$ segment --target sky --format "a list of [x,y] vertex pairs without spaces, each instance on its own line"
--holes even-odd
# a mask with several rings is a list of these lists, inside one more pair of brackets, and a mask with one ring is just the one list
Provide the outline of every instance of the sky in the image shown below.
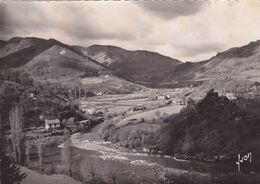
[[57,2],[0,2],[0,40],[7,40],[13,37],[29,37],[54,38],[64,43],[74,45],[89,46],[94,44],[111,45],[122,47],[129,50],[147,50],[156,52],[184,61],[196,62],[208,59],[213,56],[232,47],[238,47],[260,39],[260,0],[218,0],[210,0],[184,1],[183,0],[167,2],[163,1],[159,2],[115,1],[79,1],[67,2],[63,1]]

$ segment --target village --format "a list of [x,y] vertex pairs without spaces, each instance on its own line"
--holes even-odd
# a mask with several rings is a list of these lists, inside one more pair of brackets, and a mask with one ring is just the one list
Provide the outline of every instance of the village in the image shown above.
[[[40,117],[45,123],[41,127],[41,129],[48,133],[53,133],[66,128],[70,129],[73,133],[84,130],[84,131],[88,131],[98,124],[104,122],[107,117],[122,115],[122,122],[135,119],[136,122],[157,118],[158,114],[166,116],[177,113],[183,108],[187,106],[190,103],[200,100],[200,98],[193,99],[185,96],[191,88],[177,89],[168,89],[152,90],[140,93],[111,95],[103,95],[100,91],[96,96],[88,97],[80,96],[73,101],[75,113],[71,113],[64,119],[60,116],[65,116],[59,113],[57,114],[51,114],[50,116]],[[236,100],[239,96],[239,94],[219,92],[219,96],[224,96],[231,100]],[[27,93],[31,99],[36,101],[37,95],[32,92]]]

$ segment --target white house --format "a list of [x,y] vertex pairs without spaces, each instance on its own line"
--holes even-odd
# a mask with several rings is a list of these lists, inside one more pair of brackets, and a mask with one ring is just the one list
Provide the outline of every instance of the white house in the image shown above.
[[161,100],[165,100],[167,98],[163,95],[161,95],[156,97],[158,98],[156,99]]
[[237,98],[237,96],[233,93],[226,93],[225,97],[226,96],[229,100],[236,100]]
[[46,119],[45,122],[45,129],[48,130],[54,128],[60,128],[60,123],[59,119],[52,119],[50,120]]
[[236,100],[237,99],[237,95],[234,93],[229,92],[227,93],[222,92],[218,92],[219,96],[225,96],[230,100]]
[[95,95],[100,96],[104,95],[103,94],[102,92],[99,92]]
[[187,101],[184,99],[175,99],[173,100],[172,101],[172,106],[183,106],[187,105]]

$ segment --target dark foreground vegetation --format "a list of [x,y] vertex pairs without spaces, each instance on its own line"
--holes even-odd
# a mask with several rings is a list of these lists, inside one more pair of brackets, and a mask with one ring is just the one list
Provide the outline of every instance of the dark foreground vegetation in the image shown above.
[[6,184],[19,184],[27,175],[21,171],[20,167],[16,165],[14,159],[13,161],[12,157],[6,155],[1,152],[0,155],[1,163],[0,161],[1,177],[1,183]]
[[239,107],[239,105],[225,97],[220,97],[212,89],[204,98],[196,104],[191,104],[186,108],[182,110],[179,114],[171,116],[165,120],[165,125],[162,129],[163,133],[160,139],[160,146],[164,153],[175,155],[180,154],[198,158],[214,158],[221,156],[227,159],[238,156],[236,154],[251,152],[255,155],[255,158],[259,158],[260,148],[259,142],[260,138],[260,120],[257,114],[244,108]]
[[175,114],[169,117],[162,116],[159,118],[150,122],[143,121],[137,124],[121,127],[116,127],[116,118],[110,120],[101,127],[100,132],[101,137],[114,143],[118,143],[122,146],[134,149],[143,148],[148,148],[155,153],[165,154],[174,156],[178,158],[206,160],[216,160],[221,159],[223,160],[236,159],[238,154],[245,154],[249,152],[253,153],[255,159],[259,159],[260,154],[260,119],[258,111],[260,99],[240,99],[231,101],[226,97],[220,96],[212,90],[203,99],[196,103],[190,101],[187,107],[183,109],[179,114]]

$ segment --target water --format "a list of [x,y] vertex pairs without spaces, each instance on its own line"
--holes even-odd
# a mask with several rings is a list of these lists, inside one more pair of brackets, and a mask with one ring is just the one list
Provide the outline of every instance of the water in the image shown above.
[[[224,162],[209,163],[194,161],[179,160],[168,156],[152,155],[145,153],[134,151],[116,146],[116,145],[97,139],[86,139],[86,137],[79,134],[74,134],[72,137],[73,147],[73,170],[79,172],[83,177],[88,178],[92,177],[91,173],[95,173],[95,178],[99,177],[108,182],[114,177],[121,180],[134,181],[137,183],[143,182],[144,183],[157,183],[161,180],[164,180],[167,173],[172,173],[175,175],[187,175],[192,174],[209,181],[211,176],[213,165],[216,173],[223,173],[236,172],[237,167],[234,161]],[[43,152],[43,170],[51,173],[52,169],[57,167],[61,162],[61,151],[63,148],[62,144],[58,147],[54,146],[48,147],[44,147]],[[38,170],[39,168],[39,159],[37,154],[37,150],[32,150],[30,157],[30,162],[29,167]]]

